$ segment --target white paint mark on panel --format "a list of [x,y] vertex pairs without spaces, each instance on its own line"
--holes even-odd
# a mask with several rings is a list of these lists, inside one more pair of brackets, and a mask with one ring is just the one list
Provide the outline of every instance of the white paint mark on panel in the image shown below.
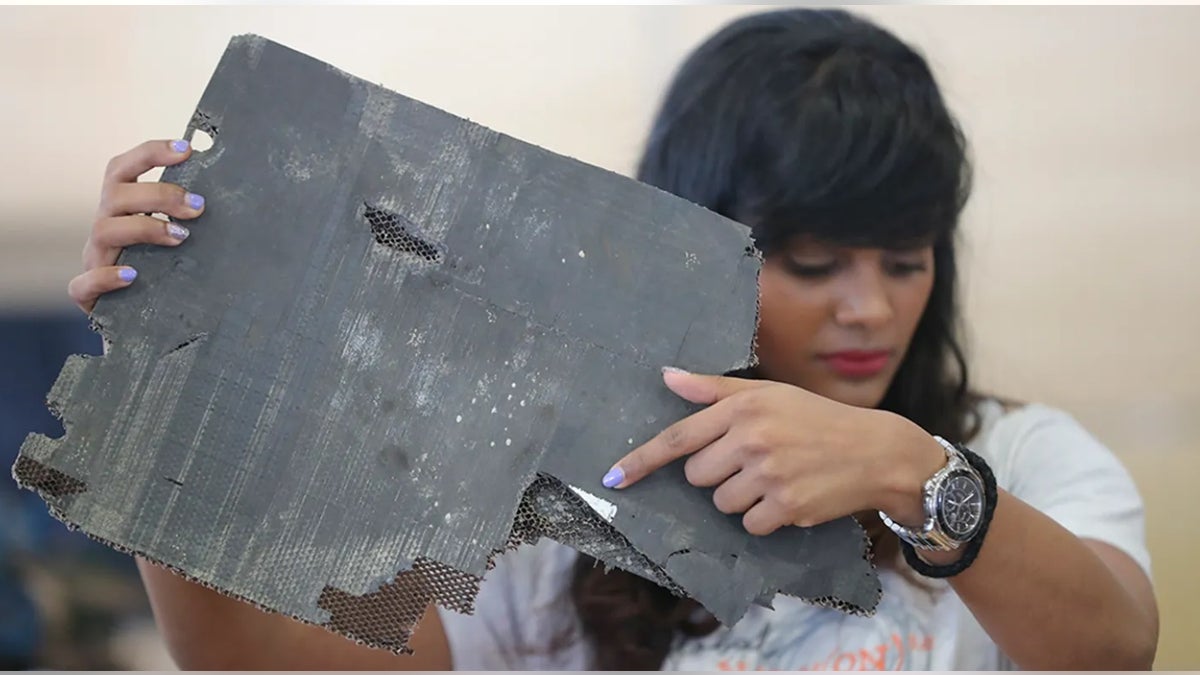
[[577,494],[599,515],[607,522],[611,523],[617,511],[616,505],[574,486],[567,486]]

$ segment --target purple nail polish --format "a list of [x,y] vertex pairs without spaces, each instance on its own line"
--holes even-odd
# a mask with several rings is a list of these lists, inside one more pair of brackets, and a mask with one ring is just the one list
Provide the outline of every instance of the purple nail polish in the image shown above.
[[189,147],[188,141],[184,140],[175,140],[170,143],[171,149],[175,152],[179,153],[183,153],[187,151]]
[[187,206],[195,210],[199,210],[203,208],[205,204],[205,200],[203,196],[192,193],[188,193],[185,198]]
[[168,235],[173,238],[180,241],[186,240],[190,234],[190,232],[186,227],[173,223],[168,223],[167,228]]
[[136,270],[132,268],[123,268],[118,271],[118,275],[121,280],[126,283],[134,281],[138,274]]
[[624,472],[618,465],[609,470],[602,480],[603,485],[608,488],[614,488],[624,482],[625,478]]

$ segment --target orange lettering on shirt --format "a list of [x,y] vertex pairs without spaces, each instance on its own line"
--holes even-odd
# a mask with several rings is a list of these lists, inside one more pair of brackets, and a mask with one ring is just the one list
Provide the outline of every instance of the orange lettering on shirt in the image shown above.
[[[856,662],[857,662],[856,657],[853,653],[844,652],[844,653],[839,654],[833,665],[833,670],[841,671],[842,670],[855,670]],[[843,659],[848,659],[850,662],[843,667]]]
[[871,650],[865,649],[861,649],[859,653],[860,665],[859,670],[873,670],[880,671],[885,669],[886,665],[885,657],[889,646],[888,644],[882,644],[875,647],[873,655]]

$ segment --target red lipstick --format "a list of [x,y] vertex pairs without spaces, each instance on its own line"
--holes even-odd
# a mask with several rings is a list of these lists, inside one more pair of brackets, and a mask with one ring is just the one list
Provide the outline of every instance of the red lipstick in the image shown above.
[[866,378],[876,375],[885,369],[891,357],[891,352],[887,350],[846,350],[824,354],[820,357],[839,375],[850,378]]

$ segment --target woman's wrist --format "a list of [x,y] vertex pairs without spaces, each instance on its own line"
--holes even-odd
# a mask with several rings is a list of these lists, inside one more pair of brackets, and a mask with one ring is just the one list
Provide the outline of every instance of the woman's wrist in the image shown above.
[[878,499],[874,508],[886,514],[897,523],[910,527],[920,527],[925,521],[924,488],[927,481],[946,464],[946,451],[933,437],[911,421],[892,413],[878,411],[882,420],[876,425],[875,446],[880,448],[879,461],[874,469]]

